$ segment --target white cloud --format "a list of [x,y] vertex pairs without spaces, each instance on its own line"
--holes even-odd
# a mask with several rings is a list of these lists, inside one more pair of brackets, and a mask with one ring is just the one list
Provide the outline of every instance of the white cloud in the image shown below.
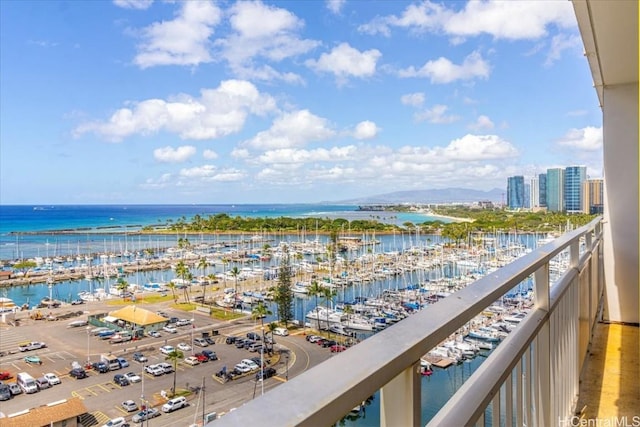
[[390,35],[392,27],[405,28],[415,32],[429,32],[448,35],[458,43],[466,37],[487,34],[497,39],[538,39],[547,35],[549,27],[576,28],[575,16],[570,2],[558,1],[514,1],[491,0],[487,1],[468,1],[463,9],[455,10],[456,6],[449,8],[443,5],[427,1],[407,6],[400,16],[393,15],[376,18],[358,29],[364,33]]
[[495,125],[494,124],[487,115],[479,115],[475,122],[469,125],[469,129],[470,128],[477,131],[480,130],[489,130],[493,129]]
[[565,50],[572,49],[579,52],[582,47],[582,41],[579,35],[576,34],[572,35],[558,34],[553,37],[551,41],[550,51],[548,53],[544,65],[548,67],[561,58],[562,52]]
[[287,148],[267,151],[258,157],[257,160],[260,163],[273,165],[276,164],[302,164],[320,162],[338,162],[353,159],[356,154],[357,150],[355,146],[348,146],[344,147],[334,147],[330,149],[320,148],[312,150],[297,149]]
[[415,107],[419,107],[423,105],[425,101],[425,94],[420,92],[416,92],[416,93],[407,94],[402,96],[401,98],[401,102],[403,105],[407,105]]
[[144,10],[149,8],[152,4],[154,0],[113,0],[114,5],[122,8],[129,9],[133,9]]
[[173,163],[180,163],[185,161],[192,157],[196,152],[196,148],[192,146],[182,146],[175,149],[169,146],[164,147],[155,149],[153,153],[156,160],[160,162]]
[[212,165],[204,165],[201,166],[190,168],[181,169],[179,173],[180,177],[192,179],[210,179],[214,177],[216,173],[216,167]]
[[245,143],[255,148],[267,150],[268,149],[288,148],[301,146],[313,141],[318,141],[325,140],[333,136],[335,133],[328,125],[326,119],[314,115],[307,110],[294,111],[296,112],[287,113],[276,119],[269,130],[260,132],[252,139]]
[[490,66],[481,56],[479,52],[473,52],[464,59],[462,64],[458,65],[453,63],[447,58],[441,57],[436,60],[427,61],[419,70],[412,66],[398,72],[400,77],[420,77],[429,78],[431,83],[442,84],[450,83],[459,80],[469,80],[477,78],[488,78],[490,73]]
[[602,127],[586,127],[579,129],[571,129],[561,138],[556,142],[563,147],[574,148],[586,151],[598,151],[603,149],[603,140]]
[[216,89],[202,89],[199,99],[186,95],[180,95],[171,100],[153,99],[129,103],[128,107],[119,109],[106,122],[97,121],[80,124],[73,132],[76,137],[89,133],[94,133],[115,143],[135,134],[150,135],[162,131],[177,134],[183,139],[199,140],[220,138],[241,130],[249,114],[263,115],[276,110],[276,104],[271,96],[260,93],[254,85],[245,81],[230,80],[222,82]]
[[208,160],[218,159],[218,154],[214,151],[210,149],[205,149],[203,152],[203,157]]
[[351,77],[369,77],[375,74],[377,61],[382,55],[380,51],[373,49],[361,52],[351,46],[347,43],[343,43],[333,48],[330,53],[324,53],[316,60],[306,60],[305,65],[319,72],[325,72],[333,74],[342,82]]
[[234,148],[231,152],[231,157],[239,159],[245,159],[250,157],[250,155],[249,151],[245,148]]
[[212,61],[209,49],[209,38],[213,33],[213,28],[220,22],[222,13],[220,9],[209,1],[186,1],[181,3],[182,7],[173,20],[157,22],[141,30],[142,43],[138,44],[138,53],[134,59],[134,63],[142,68],[164,65],[181,65],[194,66]]
[[241,171],[236,169],[231,168],[222,170],[217,174],[213,177],[213,181],[222,182],[231,182],[240,181],[247,177],[245,173]]
[[434,105],[432,108],[416,113],[414,117],[418,121],[427,121],[434,124],[447,124],[452,123],[459,120],[459,116],[453,115],[447,115],[446,113],[449,108],[445,105]]
[[380,129],[374,122],[368,121],[363,121],[358,123],[353,133],[353,138],[360,140],[371,139],[375,137],[379,133]]
[[343,7],[346,2],[346,0],[326,0],[326,5],[329,10],[333,13],[336,14],[340,14],[341,11]]
[[510,143],[495,135],[477,135],[467,134],[461,138],[453,140],[441,153],[444,159],[459,161],[470,161],[496,159],[514,157],[518,154],[517,149]]
[[304,26],[304,22],[286,9],[266,5],[259,1],[242,1],[234,4],[229,11],[230,16],[229,21],[233,32],[230,36],[216,40],[215,44],[220,50],[220,56],[227,60],[234,73],[239,77],[264,80],[281,80],[293,83],[302,83],[301,77],[291,72],[281,72],[267,64],[258,66],[253,62],[258,59],[277,62],[306,53],[320,44],[320,41],[302,39],[298,34]]

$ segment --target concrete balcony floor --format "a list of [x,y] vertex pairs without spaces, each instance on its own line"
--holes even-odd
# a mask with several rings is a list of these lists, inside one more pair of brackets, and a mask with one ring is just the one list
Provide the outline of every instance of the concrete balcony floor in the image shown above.
[[598,322],[595,326],[593,342],[584,366],[577,407],[578,415],[582,420],[586,420],[592,423],[587,425],[637,425],[640,420],[640,330],[639,326]]

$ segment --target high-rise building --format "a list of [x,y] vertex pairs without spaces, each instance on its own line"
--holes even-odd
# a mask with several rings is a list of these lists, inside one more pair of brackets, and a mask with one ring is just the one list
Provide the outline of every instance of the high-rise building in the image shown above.
[[524,185],[524,176],[514,176],[508,178],[507,197],[507,204],[508,208],[513,209],[518,209],[524,207],[525,192]]
[[540,193],[539,188],[538,179],[539,178],[535,177],[530,180],[529,187],[529,208],[536,208],[540,207],[540,203],[539,196]]
[[569,213],[577,213],[582,211],[582,201],[583,183],[587,178],[585,166],[570,166],[565,168],[564,179],[564,210]]
[[604,184],[603,179],[588,179],[583,182],[583,188],[582,211],[583,213],[592,214],[603,214],[603,205],[604,197],[603,192]]
[[543,173],[538,175],[539,200],[539,206],[542,207],[547,207],[547,175]]
[[551,169],[547,169],[546,178],[546,200],[548,211],[553,212],[561,212],[565,210],[564,201],[564,191],[565,187],[564,182],[564,174],[565,170],[560,168],[553,168]]
[[523,207],[526,208],[531,208],[530,189],[530,184],[526,183],[524,185],[524,194]]

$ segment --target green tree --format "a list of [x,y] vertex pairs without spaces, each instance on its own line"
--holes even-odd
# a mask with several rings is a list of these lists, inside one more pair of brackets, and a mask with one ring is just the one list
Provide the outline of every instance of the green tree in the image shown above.
[[313,280],[307,290],[307,294],[314,297],[315,299],[315,307],[318,307],[318,300],[320,296],[324,295],[324,286],[317,281]]
[[120,277],[116,282],[115,286],[118,291],[119,296],[123,297],[124,299],[125,292],[128,288],[129,284],[124,278]]
[[286,328],[288,326],[288,322],[293,319],[293,293],[291,289],[292,275],[288,245],[283,247],[283,253],[280,259],[278,278],[278,282],[274,294],[274,300],[277,302],[279,322],[284,322]]
[[[230,273],[234,278],[235,294],[235,298],[239,297],[238,296],[238,278],[240,274],[240,271],[237,266],[235,266],[231,269]],[[237,304],[235,302],[234,305],[234,311],[235,309]]]
[[322,289],[322,296],[325,301],[326,310],[327,318],[327,328],[329,332],[329,338],[331,335],[331,333],[329,329],[329,306],[333,299],[336,295],[336,290],[328,286],[324,286]]
[[185,302],[190,303],[189,295],[187,289],[190,284],[192,277],[193,277],[188,267],[184,262],[185,261],[180,260],[177,264],[175,270],[176,274],[182,279],[182,284],[181,284],[185,298]]
[[176,286],[174,282],[172,281],[171,281],[165,286],[168,288],[172,291],[174,302],[175,303],[177,303],[177,297],[175,292]]
[[184,358],[184,356],[183,352],[177,349],[173,349],[175,350],[169,353],[168,353],[165,359],[171,361],[173,365],[174,371],[173,379],[172,396],[174,396],[176,392],[176,385],[177,369],[177,365],[178,361]]
[[260,319],[261,323],[262,339],[265,346],[266,347],[265,337],[264,322],[265,317],[273,314],[271,310],[260,300],[257,305],[253,307],[251,316],[254,320],[258,318]]

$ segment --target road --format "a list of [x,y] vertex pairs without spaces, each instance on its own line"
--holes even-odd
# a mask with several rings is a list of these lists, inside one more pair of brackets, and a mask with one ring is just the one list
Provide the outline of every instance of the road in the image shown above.
[[[15,376],[19,372],[27,372],[36,378],[50,372],[59,376],[63,383],[30,395],[21,394],[8,401],[0,402],[0,411],[9,414],[75,396],[80,397],[97,425],[101,425],[109,419],[120,416],[131,417],[135,412],[127,413],[121,406],[121,402],[131,399],[141,404],[142,399],[158,409],[166,400],[161,395],[173,388],[174,374],[155,377],[145,372],[143,364],[133,361],[131,356],[134,351],[142,351],[149,359],[148,364],[164,361],[164,357],[157,349],[166,343],[174,346],[181,342],[190,343],[204,331],[219,331],[218,335],[213,337],[216,344],[207,348],[216,351],[219,360],[191,366],[182,362],[178,363],[175,377],[177,390],[205,385],[204,406],[201,392],[188,395],[189,407],[150,420],[150,425],[157,426],[189,425],[202,419],[202,415],[211,412],[224,413],[263,393],[331,357],[329,350],[307,342],[301,333],[275,339],[276,355],[270,358],[277,375],[262,382],[255,380],[255,373],[224,383],[214,375],[224,367],[230,371],[240,360],[260,355],[224,343],[227,336],[245,336],[248,331],[260,331],[260,324],[246,318],[232,323],[221,323],[199,313],[193,313],[194,326],[180,327],[177,334],[164,334],[159,338],[145,338],[139,341],[111,345],[89,334],[89,327],[68,328],[68,322],[84,318],[89,312],[110,311],[120,308],[97,303],[84,304],[85,315],[65,321],[36,321],[23,317],[18,326],[0,326],[0,350],[6,354],[0,358],[0,371],[8,371]],[[88,370],[89,377],[78,381],[68,375],[72,362],[98,361],[100,353],[109,353],[127,358],[131,366],[114,372],[101,374]],[[141,382],[122,387],[113,383],[113,374],[136,371],[142,378]],[[26,341],[44,341],[48,348],[23,353],[17,351],[18,344]],[[192,314],[170,309],[166,304],[144,307],[150,310],[162,310],[172,316],[191,319]],[[26,354],[39,356],[43,363],[32,367],[23,360]],[[66,306],[56,310],[77,311],[79,306]],[[201,349],[196,346],[193,351],[185,351],[185,357]]]

